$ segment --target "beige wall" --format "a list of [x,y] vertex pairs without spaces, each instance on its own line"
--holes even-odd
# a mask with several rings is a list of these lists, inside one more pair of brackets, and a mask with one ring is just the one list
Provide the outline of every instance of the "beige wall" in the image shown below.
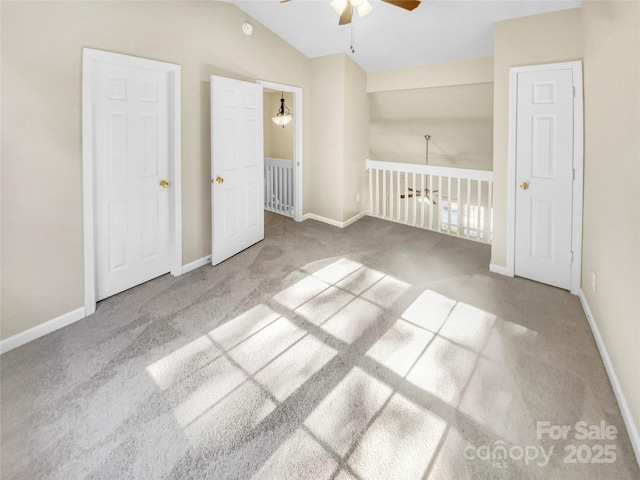
[[[366,75],[343,54],[309,60],[256,22],[253,37],[243,36],[240,26],[248,17],[231,5],[215,2],[0,2],[2,77],[2,301],[0,338],[6,338],[83,305],[81,109],[81,47],[91,47],[182,64],[183,258],[184,264],[210,254],[209,77],[213,74],[248,80],[263,79],[304,88],[304,211],[343,221],[363,208],[351,200],[364,187],[359,164],[368,144],[365,91],[378,92],[495,82],[493,131],[495,223],[492,263],[506,265],[506,176],[508,129],[508,71],[511,66],[584,59],[585,83],[585,176],[583,286],[637,424],[640,425],[640,345],[638,321],[640,281],[638,105],[638,2],[585,2],[581,10],[571,10],[501,22],[495,24],[495,63],[490,57]],[[598,272],[598,291],[589,291],[591,272]],[[606,208],[608,199],[625,208]]]
[[[506,174],[507,164],[509,67],[583,59],[584,81],[584,133],[585,141],[584,176],[582,288],[602,336],[637,429],[640,422],[640,291],[640,197],[638,190],[640,179],[640,6],[639,2],[611,1],[586,1],[581,8],[495,23],[494,36],[495,69],[494,92],[494,231],[491,263],[506,266]],[[591,276],[594,270],[597,274],[597,291],[591,289]]]
[[507,201],[507,166],[509,119],[509,67],[550,63],[582,59],[582,44],[580,32],[580,21],[578,8],[494,23],[494,105],[493,138],[494,201],[494,216],[491,264],[506,266],[506,223]]
[[[313,132],[312,153],[311,211],[316,214],[338,222],[342,222],[365,210],[367,195],[365,161],[368,150],[368,110],[366,94],[366,73],[344,53],[312,58],[312,86],[313,96],[311,108],[311,119]],[[361,193],[361,202],[356,202],[355,193]]]
[[492,170],[493,144],[493,83],[474,84],[369,93],[370,123],[369,142],[370,158],[383,161],[425,164],[426,149],[425,134],[432,135],[429,144],[429,165],[486,170]]
[[[219,2],[3,2],[1,7],[2,109],[2,285],[1,338],[6,338],[83,306],[83,267],[81,117],[81,69],[82,47],[89,47],[181,64],[182,71],[183,263],[188,263],[211,253],[209,97],[209,77],[214,74],[252,81],[260,79],[302,87],[306,103],[310,97],[310,60],[255,21],[253,36],[243,35],[241,25],[248,17],[234,6]],[[304,122],[304,161],[310,162],[310,125]],[[309,191],[309,167],[304,171],[305,191]]]
[[426,65],[393,70],[369,73],[367,77],[367,93],[447,86],[461,85],[493,82],[494,68],[493,57],[480,57],[465,60]]
[[421,163],[425,162],[425,134],[433,135],[429,145],[429,164],[488,170],[492,169],[493,151],[493,84],[494,66],[493,57],[476,58],[373,73],[368,74],[367,83],[370,107],[369,157],[376,160]]
[[[282,96],[282,92],[269,92],[265,90],[263,98],[264,102],[264,156],[274,158],[289,160],[293,160],[294,138],[294,126],[292,123],[284,127],[274,124],[272,118],[277,113],[280,106]],[[284,91],[285,104],[293,113],[293,93]]]
[[313,95],[310,114],[312,129],[314,133],[311,145],[311,167],[310,171],[312,179],[310,189],[311,202],[310,211],[318,215],[338,221],[342,221],[343,191],[343,155],[345,136],[344,126],[345,66],[344,53],[315,58],[311,62],[311,70]]
[[[604,341],[635,421],[636,428],[640,427],[640,141],[640,4],[636,2],[603,2],[589,1],[582,4],[581,13],[584,43],[585,155],[582,287]],[[597,272],[597,288],[595,292],[591,289],[591,274]]]
[[[345,82],[344,125],[345,131],[344,160],[343,170],[344,174],[344,191],[342,221],[346,221],[363,211],[368,209],[368,187],[366,167],[366,159],[368,155],[369,146],[368,142],[369,114],[366,88],[367,74],[349,57],[345,55]],[[356,194],[360,194],[360,201],[356,201]]]

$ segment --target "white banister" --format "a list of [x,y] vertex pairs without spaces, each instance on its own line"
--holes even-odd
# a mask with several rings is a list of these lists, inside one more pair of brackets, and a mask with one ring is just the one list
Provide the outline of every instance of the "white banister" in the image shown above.
[[264,179],[265,185],[264,192],[265,196],[264,201],[264,208],[269,211],[292,217],[294,213],[293,176],[293,161],[273,158],[269,157],[264,157]]
[[370,211],[369,215],[417,227],[424,228],[485,243],[491,243],[492,229],[493,172],[487,171],[426,165],[376,161],[367,159],[366,166],[369,172]]

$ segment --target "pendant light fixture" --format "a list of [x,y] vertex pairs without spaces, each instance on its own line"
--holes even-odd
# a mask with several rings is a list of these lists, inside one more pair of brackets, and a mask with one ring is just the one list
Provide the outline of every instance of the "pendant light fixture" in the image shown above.
[[283,127],[291,122],[293,115],[290,110],[285,104],[284,95],[282,91],[282,95],[280,107],[276,115],[272,117],[272,121],[277,125],[281,125]]

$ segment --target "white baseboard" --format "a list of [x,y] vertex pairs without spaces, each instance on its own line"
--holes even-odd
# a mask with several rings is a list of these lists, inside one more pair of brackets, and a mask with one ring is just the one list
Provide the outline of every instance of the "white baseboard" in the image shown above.
[[0,341],[0,354],[7,352],[34,340],[73,323],[86,317],[85,308],[82,307],[67,313],[15,335]]
[[211,258],[212,260],[211,254],[207,256],[202,258],[194,261],[187,264],[182,267],[182,274],[184,274],[192,271],[198,268],[211,263]]
[[369,211],[364,211],[357,214],[344,222],[343,221],[343,226],[345,227],[350,225],[356,222],[365,216],[369,215]]
[[[15,335],[0,341],[0,355],[66,326],[87,317],[85,307],[82,307],[67,313]],[[211,262],[211,257],[210,255],[183,266],[182,273],[187,273]]]
[[592,331],[594,338],[602,359],[620,409],[638,464],[640,467],[640,434],[634,421],[623,391],[615,371],[605,343],[601,335],[582,289],[580,289],[578,295],[584,311]]
[[325,217],[311,213],[303,214],[303,220],[311,219],[325,223],[340,228],[344,228],[354,223],[368,214],[368,211],[363,211],[347,220],[342,222]]
[[495,264],[489,264],[489,269],[491,272],[506,276],[513,277],[514,275],[509,271],[507,267],[502,266]]
[[307,213],[303,215],[303,220],[307,220],[310,219],[322,222],[339,228],[343,228],[343,223],[332,219],[311,213]]

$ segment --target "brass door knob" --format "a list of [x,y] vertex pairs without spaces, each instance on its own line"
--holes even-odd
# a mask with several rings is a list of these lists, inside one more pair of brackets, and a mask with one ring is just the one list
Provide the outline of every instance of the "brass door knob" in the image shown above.
[[220,184],[224,182],[224,179],[222,177],[218,176],[215,180],[216,182]]
[[166,180],[162,180],[160,183],[160,186],[163,188],[168,188],[169,184]]
[[529,186],[526,182],[522,182],[520,185],[520,188],[524,190],[527,190]]

